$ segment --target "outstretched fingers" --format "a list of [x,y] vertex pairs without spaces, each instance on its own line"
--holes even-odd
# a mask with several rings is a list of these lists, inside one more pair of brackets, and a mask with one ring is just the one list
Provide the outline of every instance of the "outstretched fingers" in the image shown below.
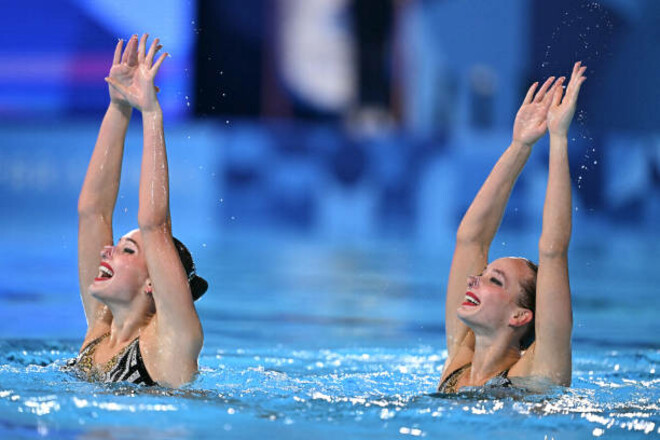
[[146,43],[148,38],[148,34],[144,33],[140,39],[138,47],[137,56],[137,60],[139,63],[143,63],[145,59],[146,53]]
[[134,38],[136,38],[135,34],[129,38],[129,39],[125,49],[124,50],[120,62],[125,65],[128,61],[129,53],[130,52],[129,47],[132,43]]
[[546,108],[550,106],[552,102],[555,95],[557,89],[562,89],[562,86],[565,80],[565,76],[564,78],[563,76],[558,79],[557,79],[548,92],[547,92],[542,101]]
[[538,85],[537,81],[530,86],[523,102],[523,104],[528,104],[532,102],[534,95],[534,93]]
[[571,76],[570,80],[572,81],[578,74],[579,71],[581,67],[581,61],[577,61],[574,65]]
[[137,50],[138,40],[137,35],[133,35],[129,40],[124,51],[121,62],[130,66],[137,66]]
[[564,90],[563,87],[559,87],[554,90],[554,93],[552,101],[552,106],[555,107],[559,106],[561,103],[562,98]]
[[169,56],[168,52],[161,54],[151,69],[154,75],[157,73],[165,58]]
[[153,61],[155,54],[163,47],[159,43],[160,40],[157,37],[152,43],[148,52],[146,56],[145,63],[147,67],[151,68],[153,63]]
[[545,81],[545,82],[539,90],[536,95],[534,99],[534,102],[541,102],[545,96],[547,91],[552,84],[556,77],[552,76]]
[[575,64],[571,79],[567,88],[566,92],[566,96],[572,101],[576,101],[580,88],[582,84],[586,79],[584,74],[588,66],[582,66],[580,61]]
[[115,48],[115,50],[113,58],[113,65],[117,65],[121,62],[122,54],[123,43],[123,39],[119,39],[119,40]]

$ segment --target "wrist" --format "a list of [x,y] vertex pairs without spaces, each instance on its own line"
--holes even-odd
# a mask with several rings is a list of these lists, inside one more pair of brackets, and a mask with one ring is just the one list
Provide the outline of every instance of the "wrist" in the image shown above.
[[150,106],[147,108],[142,109],[142,115],[145,116],[158,116],[162,115],[162,108],[161,108],[159,103],[157,101],[155,104]]
[[568,132],[563,130],[556,130],[554,131],[549,131],[550,137],[555,139],[562,138],[567,138],[568,134]]
[[527,148],[531,149],[535,143],[536,142],[527,142],[519,140],[513,139],[511,143],[511,146],[519,148]]
[[117,110],[124,114],[126,114],[130,115],[132,111],[132,107],[128,104],[124,103],[122,103],[111,100],[109,105],[109,109]]

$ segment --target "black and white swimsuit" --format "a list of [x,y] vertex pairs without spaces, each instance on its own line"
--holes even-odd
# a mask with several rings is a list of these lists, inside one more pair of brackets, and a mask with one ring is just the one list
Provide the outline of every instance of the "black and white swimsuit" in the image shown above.
[[152,379],[147,370],[140,352],[139,343],[139,337],[135,339],[112,358],[103,366],[95,368],[93,358],[98,344],[110,334],[106,333],[88,344],[80,353],[77,358],[73,359],[68,362],[68,366],[74,369],[77,374],[87,380],[106,383],[123,382],[127,382],[152,386],[157,384]]
[[[458,392],[457,385],[461,374],[471,366],[471,362],[453,371],[438,387],[438,393],[454,393]],[[498,374],[487,382],[484,386],[508,387],[512,385],[511,381],[508,377],[509,369],[506,369]]]

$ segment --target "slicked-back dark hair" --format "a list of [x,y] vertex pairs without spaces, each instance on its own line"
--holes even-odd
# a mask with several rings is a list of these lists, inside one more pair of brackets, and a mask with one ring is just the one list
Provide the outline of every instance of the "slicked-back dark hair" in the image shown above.
[[532,311],[533,315],[532,321],[528,324],[528,328],[521,340],[520,346],[521,350],[526,350],[535,341],[535,317],[536,295],[536,291],[538,268],[537,264],[525,258],[522,258],[533,273],[533,275],[524,280],[520,283],[523,289],[523,293],[519,295],[516,302],[518,306]]

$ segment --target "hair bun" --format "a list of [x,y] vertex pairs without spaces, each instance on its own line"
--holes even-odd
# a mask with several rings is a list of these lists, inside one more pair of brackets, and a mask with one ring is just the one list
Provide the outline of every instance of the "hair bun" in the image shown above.
[[193,299],[195,301],[201,297],[208,289],[208,282],[200,276],[194,275],[189,282]]

